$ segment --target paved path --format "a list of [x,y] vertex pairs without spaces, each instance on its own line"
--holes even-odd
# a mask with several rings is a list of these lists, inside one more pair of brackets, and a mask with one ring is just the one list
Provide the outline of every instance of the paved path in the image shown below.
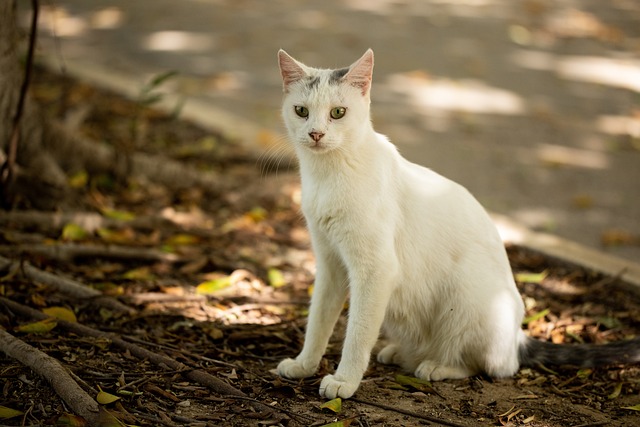
[[[374,123],[379,131],[388,135],[407,158],[436,170],[468,187],[488,209],[506,214],[535,229],[542,229],[599,249],[602,237],[640,238],[640,3],[634,0],[601,1],[499,0],[327,0],[320,2],[289,0],[91,0],[56,0],[56,13],[42,13],[41,49],[50,54],[53,50],[50,31],[53,21],[64,58],[98,65],[143,81],[151,75],[168,70],[179,70],[178,90],[246,118],[265,128],[281,132],[279,108],[281,93],[275,53],[281,47],[307,64],[325,67],[348,65],[371,46],[377,55],[372,96]],[[640,244],[606,248],[608,252],[640,262]]]

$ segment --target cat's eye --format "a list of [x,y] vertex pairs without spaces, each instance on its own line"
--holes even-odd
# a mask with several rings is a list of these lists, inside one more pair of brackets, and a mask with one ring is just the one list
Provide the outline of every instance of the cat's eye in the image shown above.
[[307,118],[309,115],[309,111],[306,107],[302,106],[295,106],[295,111],[298,116],[303,118]]
[[346,108],[344,107],[334,107],[330,112],[330,116],[334,119],[341,119],[346,113]]

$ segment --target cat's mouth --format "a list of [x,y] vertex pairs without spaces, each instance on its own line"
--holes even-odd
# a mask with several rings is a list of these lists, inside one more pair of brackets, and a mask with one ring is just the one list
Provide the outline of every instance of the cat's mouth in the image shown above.
[[325,143],[321,141],[315,142],[317,141],[310,141],[305,144],[306,147],[313,152],[317,152],[317,153],[329,151],[329,148],[326,143]]

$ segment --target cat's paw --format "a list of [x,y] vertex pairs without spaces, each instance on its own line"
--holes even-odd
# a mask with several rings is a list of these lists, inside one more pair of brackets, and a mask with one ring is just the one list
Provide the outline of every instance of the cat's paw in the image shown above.
[[415,371],[414,375],[418,378],[430,381],[439,381],[447,379],[462,379],[476,374],[477,373],[465,367],[454,367],[441,365],[433,361],[428,360],[422,362]]
[[347,381],[336,375],[328,375],[323,378],[320,387],[320,395],[329,399],[335,399],[336,397],[340,397],[346,399],[353,395],[359,386],[359,381]]
[[285,377],[291,379],[296,379],[310,377],[316,372],[317,366],[312,366],[306,365],[296,359],[289,358],[280,362],[277,367],[277,371],[280,376]]
[[395,344],[389,344],[380,351],[377,356],[377,362],[384,364],[398,364],[398,354],[399,346]]

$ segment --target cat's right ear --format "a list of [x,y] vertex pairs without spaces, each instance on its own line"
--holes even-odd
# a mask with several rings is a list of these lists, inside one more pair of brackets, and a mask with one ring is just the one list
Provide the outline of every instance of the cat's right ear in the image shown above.
[[307,74],[301,64],[285,52],[284,50],[280,49],[278,53],[278,57],[280,70],[283,81],[283,88],[284,92],[288,92],[288,87],[293,83],[305,77]]

